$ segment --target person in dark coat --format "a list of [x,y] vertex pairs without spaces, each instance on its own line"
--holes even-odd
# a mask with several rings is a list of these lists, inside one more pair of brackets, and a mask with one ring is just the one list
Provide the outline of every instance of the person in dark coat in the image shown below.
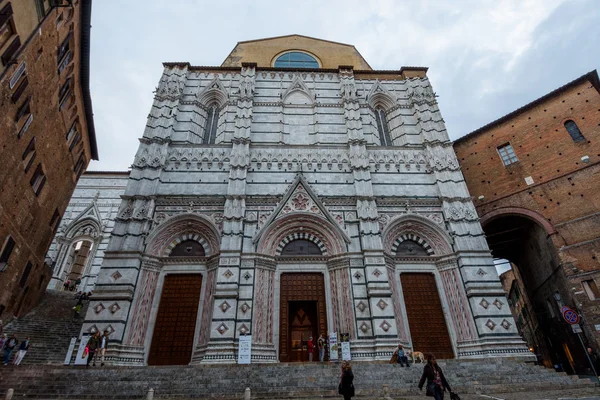
[[7,340],[4,345],[4,366],[8,365],[11,355],[16,346],[20,343],[19,342],[15,334],[13,334],[10,339]]
[[353,383],[353,379],[354,377],[351,366],[349,361],[342,361],[342,373],[339,386],[339,394],[342,394],[344,396],[344,400],[350,400],[355,394]]
[[441,368],[437,363],[435,356],[432,354],[427,354],[426,358],[427,362],[423,369],[423,373],[418,386],[421,391],[424,383],[427,380],[427,396],[434,397],[435,400],[443,400],[445,388],[446,389],[451,392],[451,389],[443,373]]
[[89,340],[87,344],[88,350],[88,355],[86,367],[87,366],[88,368],[93,359],[94,360],[93,364],[91,365],[96,366],[94,358],[95,358],[96,352],[100,345],[101,336],[99,331],[98,331],[94,333],[94,334]]

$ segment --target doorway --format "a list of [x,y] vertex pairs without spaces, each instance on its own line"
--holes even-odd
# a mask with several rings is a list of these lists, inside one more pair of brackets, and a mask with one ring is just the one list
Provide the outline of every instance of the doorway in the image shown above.
[[202,284],[202,274],[173,274],[165,276],[158,312],[148,359],[148,365],[188,365],[192,355],[196,324]]
[[[286,273],[281,275],[280,286],[280,323],[279,346],[279,361],[284,362],[303,362],[308,361],[308,339],[311,335],[316,348],[318,336],[322,333],[326,338],[327,330],[326,308],[324,278],[322,273]],[[318,360],[318,353],[314,353],[313,360]]]
[[443,311],[434,275],[427,273],[400,273],[404,299],[413,346],[413,351],[418,351],[425,354],[432,353],[439,359],[454,359],[454,354]]

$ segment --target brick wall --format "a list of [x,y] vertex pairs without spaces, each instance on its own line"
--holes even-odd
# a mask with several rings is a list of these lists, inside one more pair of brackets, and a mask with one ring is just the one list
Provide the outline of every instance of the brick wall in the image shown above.
[[[16,243],[5,270],[0,273],[0,307],[4,306],[2,318],[7,320],[13,315],[22,315],[32,308],[42,296],[53,273],[45,263],[45,255],[54,234],[51,223],[54,219],[58,223],[67,205],[80,173],[84,171],[92,155],[82,96],[80,70],[81,2],[75,1],[74,8],[55,8],[42,20],[38,29],[30,38],[23,38],[23,47],[0,78],[0,158],[2,165],[0,172],[0,253],[7,237],[12,237]],[[46,179],[36,195],[33,184],[38,166],[42,168]],[[67,142],[67,135],[74,123],[79,135],[75,132]],[[23,278],[28,261],[33,265],[27,278]],[[60,91],[66,82],[70,82],[70,90]],[[34,141],[35,153],[26,151]],[[23,90],[18,89],[26,79],[27,83]],[[19,2],[12,1],[13,8],[18,8]],[[25,73],[19,74],[24,62]]]

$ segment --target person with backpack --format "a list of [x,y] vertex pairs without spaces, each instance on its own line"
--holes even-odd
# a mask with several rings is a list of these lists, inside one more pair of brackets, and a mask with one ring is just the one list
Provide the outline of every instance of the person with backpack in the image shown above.
[[422,376],[418,385],[419,389],[422,390],[423,385],[427,380],[426,389],[426,395],[432,397],[436,400],[443,400],[445,391],[447,388],[450,393],[451,389],[445,377],[441,368],[437,363],[435,356],[432,354],[427,354],[426,359],[427,361],[424,367]]
[[21,362],[28,351],[28,350],[30,346],[30,338],[28,337],[23,341],[21,342],[17,355],[15,358],[14,363],[16,365],[20,365]]
[[320,334],[317,343],[319,354],[319,361],[322,362],[324,361],[325,351],[325,339],[324,339],[322,334]]
[[4,365],[7,366],[14,348],[18,345],[18,340],[15,334],[13,334],[10,339],[7,340],[4,345]]

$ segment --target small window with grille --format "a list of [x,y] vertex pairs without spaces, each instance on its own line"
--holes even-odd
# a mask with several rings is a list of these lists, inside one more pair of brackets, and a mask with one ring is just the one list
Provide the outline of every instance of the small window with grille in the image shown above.
[[515,153],[513,148],[510,143],[507,143],[503,145],[498,147],[497,150],[505,166],[518,162],[518,159]]

